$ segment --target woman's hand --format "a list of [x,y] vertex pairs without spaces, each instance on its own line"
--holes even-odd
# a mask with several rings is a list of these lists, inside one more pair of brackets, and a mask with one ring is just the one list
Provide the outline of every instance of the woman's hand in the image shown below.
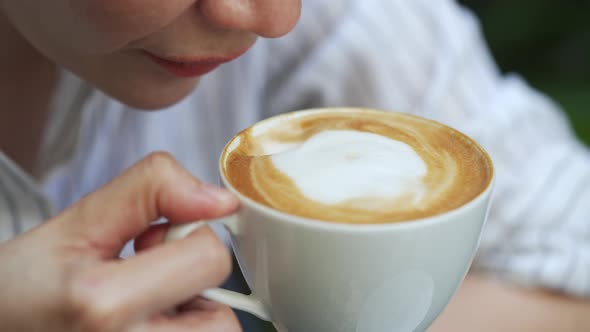
[[[230,274],[231,264],[229,252],[209,228],[201,228],[185,239],[151,247],[126,260],[118,260],[118,254],[126,242],[141,235],[141,243],[159,243],[162,231],[148,231],[152,222],[163,216],[173,223],[220,217],[237,209],[238,202],[232,195],[221,189],[202,184],[166,154],[156,153],[151,155],[99,190],[87,196],[48,222],[0,246],[0,331],[184,331],[231,332],[240,330],[237,320],[230,309],[198,298],[198,294],[205,289],[219,285]],[[166,315],[172,309],[176,309],[176,315]]]

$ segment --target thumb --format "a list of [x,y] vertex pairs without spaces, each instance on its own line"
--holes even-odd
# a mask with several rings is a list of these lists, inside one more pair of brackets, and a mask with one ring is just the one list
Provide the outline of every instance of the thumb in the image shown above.
[[62,213],[57,219],[61,220],[68,233],[88,241],[93,250],[98,250],[101,257],[112,257],[118,254],[125,243],[148,229],[152,222],[162,217],[181,222],[221,217],[234,211],[238,205],[237,199],[226,190],[208,185],[204,185],[181,166],[167,153],[158,152],[151,154],[97,191],[90,194]]

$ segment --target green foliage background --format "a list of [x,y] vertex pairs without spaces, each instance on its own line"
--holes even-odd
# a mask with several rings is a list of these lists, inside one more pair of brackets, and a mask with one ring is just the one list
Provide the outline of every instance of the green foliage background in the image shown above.
[[525,77],[530,84],[551,97],[561,105],[569,116],[578,136],[588,144],[590,143],[590,0],[570,0],[566,1],[548,0],[460,0],[459,2],[474,11],[480,18],[484,34],[494,57],[502,69],[507,72],[516,72]]

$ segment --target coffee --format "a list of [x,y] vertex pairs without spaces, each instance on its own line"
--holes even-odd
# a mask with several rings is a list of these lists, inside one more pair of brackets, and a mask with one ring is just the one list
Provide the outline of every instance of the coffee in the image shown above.
[[295,112],[267,119],[242,132],[229,142],[222,156],[222,171],[231,185],[238,191],[254,201],[285,213],[325,221],[364,224],[408,221],[440,214],[462,206],[483,192],[491,183],[493,170],[490,158],[475,142],[459,132],[436,122],[405,114],[372,110],[345,108],[335,108]]

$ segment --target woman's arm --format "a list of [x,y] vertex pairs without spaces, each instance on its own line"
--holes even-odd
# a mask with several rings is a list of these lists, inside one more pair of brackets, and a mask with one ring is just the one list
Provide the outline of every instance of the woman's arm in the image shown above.
[[466,331],[491,332],[501,331],[506,332],[577,332],[590,330],[590,302],[568,296],[539,289],[527,289],[479,275],[469,275],[449,305],[438,319],[434,323],[429,332],[443,332],[447,331],[460,332]]

